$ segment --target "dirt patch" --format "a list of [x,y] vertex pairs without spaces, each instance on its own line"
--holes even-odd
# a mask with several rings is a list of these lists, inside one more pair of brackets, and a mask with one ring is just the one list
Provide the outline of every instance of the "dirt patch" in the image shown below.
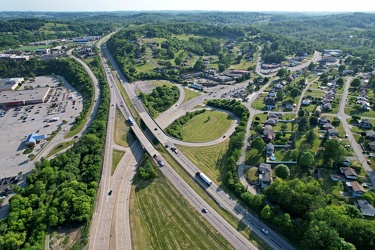
[[136,92],[139,91],[145,94],[151,94],[153,89],[157,86],[148,81],[140,81],[135,84],[135,90]]
[[56,230],[51,232],[50,241],[50,249],[53,250],[58,250],[67,249],[65,250],[71,249],[74,244],[80,241],[81,237],[81,231],[83,228],[83,226],[72,227],[66,226],[68,227],[63,227],[59,228]]

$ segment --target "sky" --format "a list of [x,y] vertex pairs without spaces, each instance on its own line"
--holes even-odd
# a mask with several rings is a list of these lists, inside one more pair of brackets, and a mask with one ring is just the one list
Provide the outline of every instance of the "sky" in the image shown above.
[[92,11],[104,11],[133,10],[137,11],[166,10],[205,10],[234,11],[272,11],[311,12],[375,12],[375,3],[371,4],[372,0],[279,0],[0,0],[0,11]]

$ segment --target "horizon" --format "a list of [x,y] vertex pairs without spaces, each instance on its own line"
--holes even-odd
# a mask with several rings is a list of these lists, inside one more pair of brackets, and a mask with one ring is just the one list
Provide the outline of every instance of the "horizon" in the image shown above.
[[343,0],[339,2],[318,0],[311,2],[302,2],[298,0],[287,0],[283,1],[275,0],[270,0],[265,3],[257,1],[250,1],[244,2],[240,0],[233,0],[229,2],[219,2],[212,0],[191,0],[187,2],[183,2],[171,0],[161,0],[157,2],[153,0],[140,0],[136,1],[128,0],[108,0],[104,2],[100,0],[82,0],[78,1],[74,0],[57,1],[53,2],[46,0],[28,1],[30,0],[1,0],[2,4],[0,12],[91,12],[110,12],[125,11],[130,12],[177,11],[194,11],[217,12],[278,12],[321,13],[346,13],[361,12],[368,13],[375,12],[375,9],[369,10],[367,0],[359,0],[355,1],[347,0]]

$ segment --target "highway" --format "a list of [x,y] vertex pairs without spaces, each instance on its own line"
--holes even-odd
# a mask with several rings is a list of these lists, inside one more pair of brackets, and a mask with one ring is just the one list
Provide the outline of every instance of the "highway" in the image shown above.
[[[242,207],[218,187],[214,183],[212,186],[206,190],[218,203],[251,228],[256,234],[267,242],[273,249],[295,249],[291,245],[277,234],[267,227],[258,219],[249,213]],[[163,144],[173,145],[170,138],[159,129],[153,130],[159,126],[148,114],[141,103],[136,96],[130,83],[127,83],[126,79],[119,70],[113,59],[107,50],[106,52],[113,67],[116,71],[132,102],[145,124],[159,141]],[[162,173],[167,177],[181,194],[196,208],[202,209],[203,205],[211,211],[214,210],[205,204],[201,197],[197,194],[166,164],[161,169]],[[180,152],[178,156],[171,154],[190,175],[195,179],[195,174],[199,169],[185,157]],[[238,231],[231,227],[220,227],[216,229],[228,240],[232,243],[233,239],[230,235],[238,235],[239,239],[244,238]],[[156,150],[153,147],[149,149],[148,140],[141,137],[144,137],[135,130],[134,131],[141,143],[152,156]],[[216,227],[215,220],[220,220],[223,225],[227,223],[224,219],[215,214],[214,218],[207,216],[208,221]],[[246,238],[245,241],[237,241],[247,245],[249,248],[244,248],[243,246],[233,245],[238,249],[254,249],[254,247]],[[263,234],[260,230],[264,228],[270,231],[268,235]],[[156,153],[165,163],[160,154]],[[138,126],[132,126],[132,128],[136,128]]]

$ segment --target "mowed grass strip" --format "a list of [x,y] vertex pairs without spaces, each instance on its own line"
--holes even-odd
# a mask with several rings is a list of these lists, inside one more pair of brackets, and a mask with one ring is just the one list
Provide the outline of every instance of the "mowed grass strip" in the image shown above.
[[187,88],[184,88],[185,94],[184,101],[182,102],[186,102],[194,98],[199,96],[201,94],[198,92],[194,91]]
[[124,151],[118,150],[113,150],[112,163],[111,174],[112,176],[114,172],[122,158],[125,153]]
[[219,186],[222,182],[222,177],[223,173],[222,168],[225,164],[224,163],[226,159],[226,153],[228,149],[229,145],[229,138],[223,142],[213,145],[214,146],[196,147],[182,146],[180,145],[176,147],[195,165],[203,172],[213,181]]
[[192,142],[205,142],[213,140],[218,138],[222,136],[230,127],[234,119],[229,115],[225,113],[217,111],[211,111],[207,110],[207,111],[194,117],[190,120],[183,126],[181,130],[183,138],[183,141]]
[[115,123],[114,139],[116,144],[121,146],[128,147],[134,142],[135,138],[133,133],[131,132],[129,127],[125,118],[121,112],[118,108],[116,108]]
[[132,187],[130,202],[130,218],[131,224],[133,249],[174,249],[234,249],[200,214],[200,212],[196,211],[178,192],[164,176],[160,174],[155,180],[141,180],[136,178]]

